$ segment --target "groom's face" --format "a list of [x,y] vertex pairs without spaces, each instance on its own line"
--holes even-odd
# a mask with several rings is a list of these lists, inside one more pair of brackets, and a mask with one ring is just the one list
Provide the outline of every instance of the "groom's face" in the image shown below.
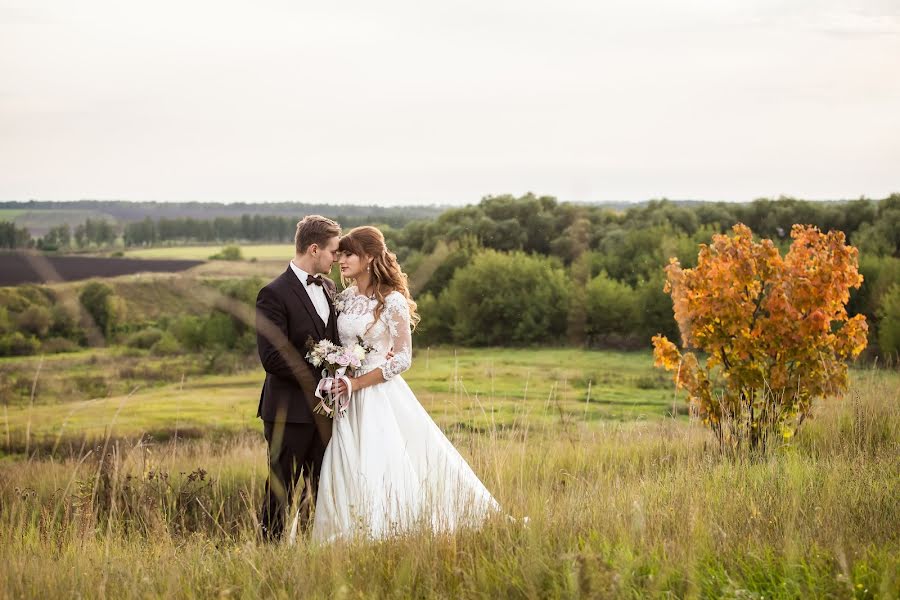
[[334,236],[325,244],[317,247],[314,257],[316,272],[318,274],[326,274],[330,272],[333,265],[337,258],[337,251],[339,243],[339,236]]

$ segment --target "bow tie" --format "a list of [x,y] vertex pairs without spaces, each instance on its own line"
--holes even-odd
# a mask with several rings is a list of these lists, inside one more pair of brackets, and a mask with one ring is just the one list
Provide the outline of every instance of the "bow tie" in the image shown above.
[[312,285],[316,285],[323,286],[323,278],[320,276],[316,276],[308,275],[306,282],[306,286]]

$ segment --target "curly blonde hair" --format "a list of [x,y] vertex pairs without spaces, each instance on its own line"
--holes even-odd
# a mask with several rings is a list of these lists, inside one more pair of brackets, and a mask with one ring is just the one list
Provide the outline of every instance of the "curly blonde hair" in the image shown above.
[[[398,291],[406,298],[410,313],[410,320],[413,330],[420,319],[417,310],[417,304],[412,298],[409,290],[407,274],[402,271],[395,254],[389,251],[386,245],[384,236],[380,230],[371,226],[361,226],[353,229],[340,239],[338,251],[356,255],[363,259],[372,258],[371,267],[371,274],[375,297],[378,301],[374,317],[376,323],[384,310],[386,296],[394,291]],[[342,282],[346,285],[347,281],[342,277]]]

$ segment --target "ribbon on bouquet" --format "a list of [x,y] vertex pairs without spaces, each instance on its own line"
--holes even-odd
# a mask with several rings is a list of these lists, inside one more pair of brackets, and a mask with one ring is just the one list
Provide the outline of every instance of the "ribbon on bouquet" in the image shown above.
[[[315,391],[315,396],[321,400],[314,410],[332,418],[339,416],[344,416],[350,404],[350,396],[352,392],[352,385],[347,375],[341,374],[336,377],[324,376],[323,372],[323,377],[319,382]],[[336,394],[337,384],[338,381],[343,381],[347,390],[346,394]]]

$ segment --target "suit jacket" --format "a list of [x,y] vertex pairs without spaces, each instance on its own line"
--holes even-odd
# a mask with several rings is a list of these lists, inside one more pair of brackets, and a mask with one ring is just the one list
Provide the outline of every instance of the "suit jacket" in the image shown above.
[[331,430],[330,419],[313,414],[313,409],[319,400],[313,394],[322,375],[305,360],[307,340],[329,339],[338,343],[336,316],[332,300],[336,286],[329,278],[324,278],[324,288],[328,302],[330,315],[327,326],[319,316],[303,284],[290,268],[259,291],[256,306],[256,320],[258,353],[266,374],[261,393],[257,416],[265,421],[295,423],[316,423],[326,444]]

